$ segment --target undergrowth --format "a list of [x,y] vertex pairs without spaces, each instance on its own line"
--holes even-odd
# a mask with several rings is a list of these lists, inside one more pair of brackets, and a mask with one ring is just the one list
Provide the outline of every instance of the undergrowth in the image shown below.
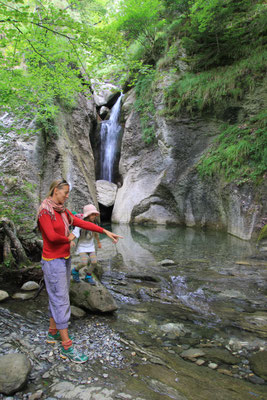
[[255,182],[264,175],[267,170],[267,113],[266,111],[259,114],[246,123],[233,125],[224,128],[207,153],[203,155],[198,164],[197,169],[201,177],[210,176],[223,176],[228,181],[235,181],[240,184],[251,180]]
[[210,109],[219,103],[224,103],[230,99],[241,100],[247,92],[251,91],[255,88],[256,84],[266,76],[267,66],[267,50],[262,51],[257,51],[248,58],[240,61],[230,66],[218,67],[208,71],[204,71],[197,73],[192,73],[188,72],[182,75],[169,86],[165,91],[165,99],[167,108],[166,113],[171,117],[177,115],[184,110],[190,113]]

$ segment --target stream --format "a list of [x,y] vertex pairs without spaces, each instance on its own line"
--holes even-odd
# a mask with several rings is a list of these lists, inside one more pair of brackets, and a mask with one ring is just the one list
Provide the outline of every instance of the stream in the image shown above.
[[[266,285],[267,263],[258,253],[255,243],[243,241],[224,233],[173,227],[153,227],[121,225],[114,225],[105,227],[125,237],[114,246],[106,237],[101,237],[102,247],[98,252],[98,260],[104,271],[102,282],[117,300],[118,310],[111,315],[87,314],[83,319],[71,318],[70,330],[74,335],[77,346],[89,355],[89,363],[78,365],[60,359],[58,348],[45,343],[47,324],[47,298],[45,290],[34,300],[21,301],[9,299],[0,304],[0,354],[22,351],[30,357],[33,365],[27,387],[9,399],[34,399],[37,392],[45,399],[113,400],[117,399],[142,400],[202,400],[217,399],[228,400],[267,399],[267,384],[258,365],[254,359],[257,355],[266,350],[267,336]],[[0,288],[11,293],[20,290],[3,281]]]

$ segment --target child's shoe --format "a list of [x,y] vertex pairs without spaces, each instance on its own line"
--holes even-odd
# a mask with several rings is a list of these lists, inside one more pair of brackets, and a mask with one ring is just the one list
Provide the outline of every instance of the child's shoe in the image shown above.
[[60,357],[64,359],[68,359],[73,362],[76,363],[81,364],[79,363],[84,363],[88,360],[88,356],[85,355],[78,351],[72,346],[66,350],[65,350],[63,346],[61,346],[61,348]]
[[78,272],[74,267],[71,272],[71,274],[73,278],[74,281],[78,283],[80,282],[79,274],[79,270]]
[[91,284],[92,285],[96,285],[95,281],[94,280],[91,275],[87,274],[86,275],[84,279],[84,281]]

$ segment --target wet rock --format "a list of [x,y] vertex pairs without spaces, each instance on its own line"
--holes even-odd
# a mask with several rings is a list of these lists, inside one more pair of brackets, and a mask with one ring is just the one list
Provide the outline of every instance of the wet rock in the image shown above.
[[159,264],[163,266],[166,266],[175,265],[175,262],[173,260],[167,259],[163,259],[165,260],[162,260]]
[[8,394],[13,394],[20,390],[26,384],[28,376],[31,370],[31,364],[28,358],[23,354],[17,353],[13,353],[15,354],[11,354],[5,355],[0,357],[0,393]]
[[220,368],[217,370],[220,374],[221,373],[225,375],[232,376],[232,372],[226,369]]
[[218,365],[215,363],[210,362],[208,365],[209,368],[213,369],[217,369]]
[[261,378],[255,375],[250,374],[248,377],[248,380],[253,383],[256,384],[261,384],[259,385],[265,384],[265,383],[264,379]]
[[33,298],[35,296],[35,292],[21,293],[18,292],[16,293],[11,297],[14,299],[23,300],[27,300]]
[[21,290],[30,291],[39,289],[40,287],[38,283],[33,281],[29,281],[25,283],[24,283],[22,287],[21,286]]
[[190,359],[204,356],[206,354],[200,349],[195,348],[191,348],[189,349],[184,351],[180,354],[182,358]]
[[79,400],[90,399],[95,397],[99,400],[113,400],[114,391],[106,388],[102,388],[99,386],[92,386],[88,387],[83,385],[76,385],[70,382],[62,381],[61,382],[54,384],[51,388],[52,393],[58,398],[65,399],[72,399]]
[[9,297],[9,295],[6,291],[0,290],[0,302],[3,301]]
[[196,363],[196,365],[200,366],[204,364],[205,362],[205,360],[201,359],[197,359],[195,363]]
[[267,380],[267,350],[265,350],[254,354],[250,357],[250,361],[251,369],[260,377],[265,380]]
[[106,288],[102,284],[95,280],[97,284],[94,286],[82,281],[78,284],[71,281],[70,292],[71,303],[78,307],[82,307],[86,309],[91,311],[106,312],[111,312],[117,310],[118,307],[115,300]]
[[246,295],[236,290],[226,290],[218,294],[219,297],[233,298],[242,299],[246,299]]
[[101,119],[105,119],[106,117],[108,118],[110,114],[110,110],[109,108],[105,106],[101,106],[99,112],[99,116],[100,114]]
[[209,359],[216,362],[233,365],[238,363],[239,361],[239,359],[231,354],[229,351],[223,349],[217,348],[205,348],[204,352],[205,354],[205,358]]
[[183,326],[185,325],[181,323],[167,323],[169,324],[161,325],[160,328],[161,330],[169,334],[171,333],[175,335],[176,336],[184,336],[186,332],[189,332],[189,330]]

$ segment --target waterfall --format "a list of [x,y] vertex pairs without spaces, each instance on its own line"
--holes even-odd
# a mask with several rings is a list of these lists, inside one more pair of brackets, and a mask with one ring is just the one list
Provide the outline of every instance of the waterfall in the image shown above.
[[100,179],[106,180],[112,182],[114,178],[114,165],[118,151],[121,128],[119,124],[120,107],[121,103],[121,99],[123,95],[121,94],[111,111],[109,120],[101,122],[100,138],[101,140],[100,152],[101,174]]

